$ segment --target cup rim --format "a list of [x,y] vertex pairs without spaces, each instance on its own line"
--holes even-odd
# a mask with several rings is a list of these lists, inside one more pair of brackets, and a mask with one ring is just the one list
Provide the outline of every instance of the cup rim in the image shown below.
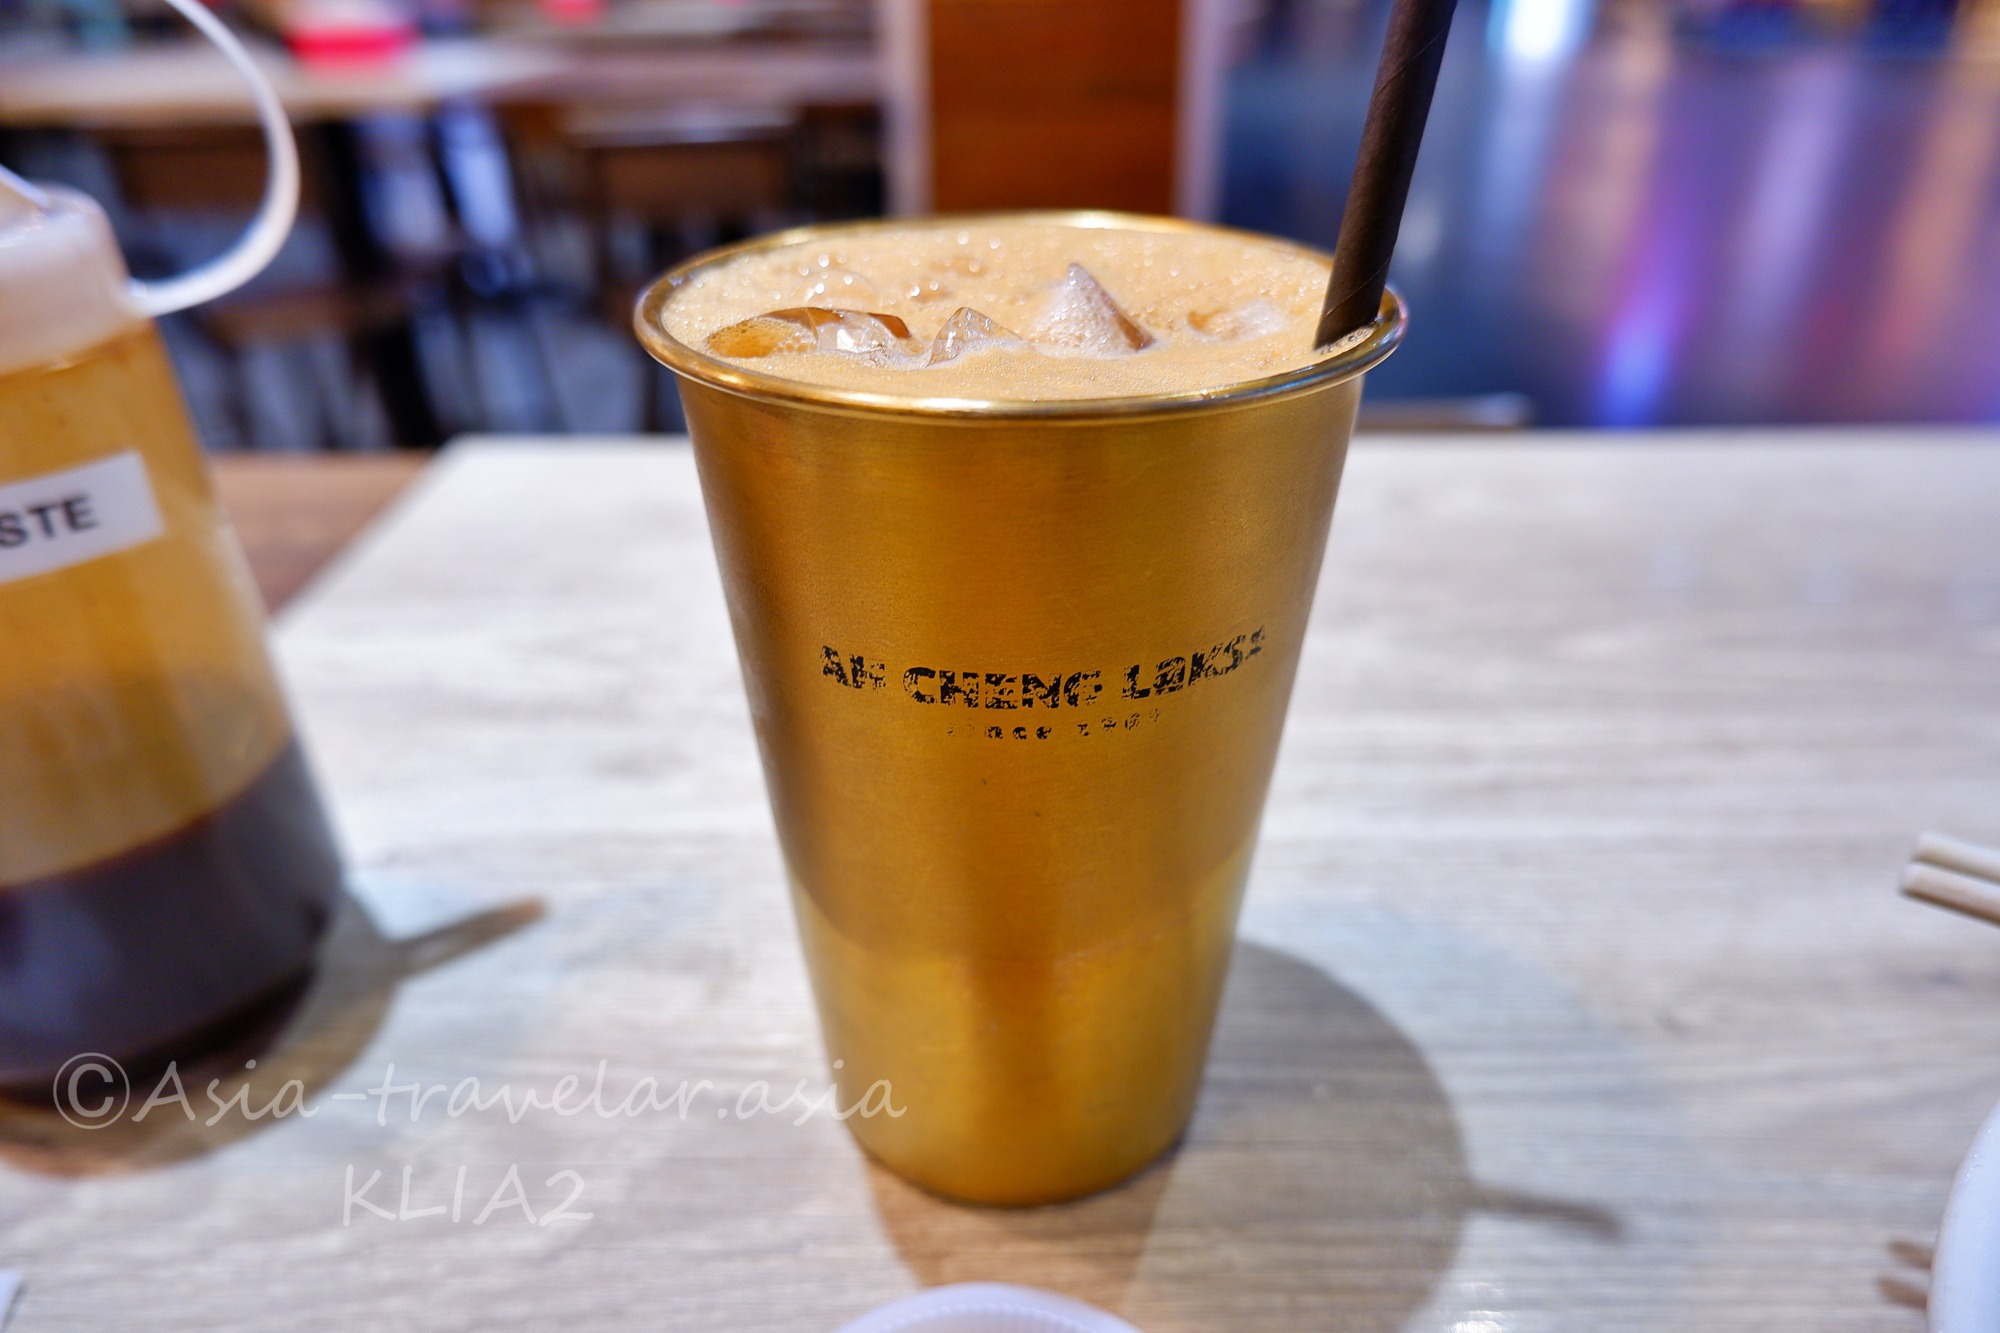
[[887,218],[815,224],[778,231],[702,253],[665,272],[641,293],[634,308],[633,329],[652,358],[687,379],[738,395],[846,411],[939,417],[1062,420],[1134,416],[1220,408],[1300,392],[1356,377],[1380,363],[1400,344],[1408,325],[1408,311],[1398,292],[1386,288],[1377,318],[1360,334],[1304,365],[1271,376],[1182,392],[1085,399],[988,399],[874,392],[819,385],[749,369],[679,341],[666,331],[662,317],[668,303],[696,274],[746,255],[832,236],[871,232],[929,222],[940,224],[1045,223],[1083,228],[1220,233],[1287,248],[1329,264],[1331,256],[1313,247],[1251,231],[1176,218],[1100,210],[1010,210]]

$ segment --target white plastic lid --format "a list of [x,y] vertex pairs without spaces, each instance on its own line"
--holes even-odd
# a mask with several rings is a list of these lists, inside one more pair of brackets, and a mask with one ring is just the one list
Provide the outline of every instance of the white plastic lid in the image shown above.
[[125,266],[104,212],[88,197],[67,189],[34,187],[0,168],[0,374],[71,357],[145,320],[132,294]]
[[844,1326],[838,1333],[1140,1333],[1133,1325],[1091,1305],[1041,1290],[1007,1284],[973,1283],[935,1288],[879,1308]]

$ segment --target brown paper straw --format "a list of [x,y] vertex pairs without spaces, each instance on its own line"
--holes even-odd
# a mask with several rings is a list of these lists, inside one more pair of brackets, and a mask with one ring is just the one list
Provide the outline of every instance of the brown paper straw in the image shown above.
[[1395,0],[1363,132],[1361,146],[1342,219],[1329,286],[1317,332],[1317,346],[1323,348],[1372,323],[1377,316],[1447,38],[1456,0]]

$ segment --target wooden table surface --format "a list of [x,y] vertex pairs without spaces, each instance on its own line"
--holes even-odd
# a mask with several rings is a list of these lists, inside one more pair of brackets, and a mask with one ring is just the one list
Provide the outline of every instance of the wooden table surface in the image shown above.
[[[757,1113],[758,1090],[826,1085],[691,461],[683,445],[614,442],[454,450],[281,621],[279,650],[351,860],[353,897],[312,994],[252,1071],[237,1058],[186,1073],[189,1098],[90,1132],[28,1109],[0,1113],[0,1264],[27,1275],[15,1327],[822,1330],[924,1284],[989,1277],[1051,1286],[1116,1309],[1147,1331],[1917,1330],[1925,1253],[1957,1158],[2000,1089],[2000,933],[1898,899],[1894,878],[1920,828],[2000,842],[2000,436],[1861,434],[1360,444],[1351,459],[1202,1106],[1179,1153],[1128,1186],[1080,1204],[1016,1213],[935,1202],[870,1166],[830,1118]],[[314,1115],[244,1116],[297,1078]],[[645,1111],[644,1077],[682,1102]]]
[[230,517],[267,608],[280,610],[413,480],[430,459],[428,452],[401,452],[353,455],[321,454],[306,455],[238,454],[216,456],[211,463],[217,491]]

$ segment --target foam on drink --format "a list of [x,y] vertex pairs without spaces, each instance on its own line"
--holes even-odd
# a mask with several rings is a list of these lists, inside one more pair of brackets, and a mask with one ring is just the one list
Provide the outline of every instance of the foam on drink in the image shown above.
[[1308,365],[1330,264],[1323,256],[1267,238],[1212,231],[1166,232],[1048,222],[918,222],[747,255],[695,273],[661,312],[666,332],[683,343],[768,374],[840,389],[897,395],[994,399],[1078,399],[1190,392],[1256,380]]

